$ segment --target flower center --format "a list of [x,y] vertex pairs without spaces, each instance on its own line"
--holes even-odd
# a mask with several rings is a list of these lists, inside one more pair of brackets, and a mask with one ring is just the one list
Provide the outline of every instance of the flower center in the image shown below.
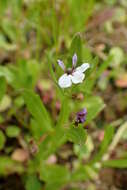
[[74,71],[74,69],[72,68],[68,68],[66,71],[67,75],[69,75],[73,73]]

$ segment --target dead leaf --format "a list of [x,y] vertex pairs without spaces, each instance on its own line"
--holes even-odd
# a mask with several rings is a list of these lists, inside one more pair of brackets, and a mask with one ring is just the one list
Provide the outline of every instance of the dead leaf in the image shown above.
[[122,75],[119,77],[120,78],[116,80],[115,83],[117,87],[123,88],[127,88],[127,73]]
[[19,161],[20,162],[24,162],[28,160],[29,159],[29,155],[28,151],[24,149],[19,148],[17,149],[13,152],[11,156],[13,160]]

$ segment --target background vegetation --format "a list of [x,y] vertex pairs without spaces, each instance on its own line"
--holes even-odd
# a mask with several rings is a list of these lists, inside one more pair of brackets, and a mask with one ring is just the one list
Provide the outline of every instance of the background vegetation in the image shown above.
[[[0,190],[81,190],[127,190],[127,86],[127,0],[121,0],[54,0],[0,0],[0,109]],[[71,67],[72,62],[71,60],[74,53],[77,53],[79,66],[84,62],[90,63],[91,67],[86,73],[86,77],[83,83],[64,90],[59,87],[57,82],[62,73],[62,71],[57,63],[57,59],[62,59],[67,67]],[[86,122],[75,127],[74,125],[77,112],[85,107],[87,110]]]

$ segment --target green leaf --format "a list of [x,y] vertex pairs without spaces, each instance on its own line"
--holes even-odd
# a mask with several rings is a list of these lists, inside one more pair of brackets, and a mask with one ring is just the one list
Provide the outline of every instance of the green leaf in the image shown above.
[[98,67],[97,68],[98,64],[98,61],[99,63],[98,57],[93,58],[95,59],[91,59],[90,64],[90,69],[86,72],[88,73],[84,82],[83,84],[82,82],[82,87],[83,85],[82,90],[85,94],[86,93],[90,94],[91,93],[93,88],[96,81],[96,71]]
[[4,122],[4,118],[1,114],[0,116],[0,123],[3,123]]
[[0,149],[1,151],[4,147],[6,139],[3,132],[1,130],[0,133]]
[[12,82],[13,78],[13,76],[11,72],[8,68],[4,66],[0,66],[0,78],[1,76],[6,78],[7,82],[10,84]]
[[20,133],[20,128],[19,128],[16,126],[8,126],[6,130],[6,133],[8,137],[17,137]]
[[8,10],[7,9],[7,6],[9,2],[8,0],[3,0],[5,1],[0,1],[0,14],[3,15],[4,11]]
[[24,100],[27,106],[29,111],[35,119],[37,122],[42,128],[42,132],[44,132],[51,131],[52,127],[50,117],[48,113],[39,96],[30,90],[26,90],[26,88],[23,93]]
[[83,85],[84,90],[82,91],[86,92],[91,93],[92,90],[96,83],[96,81],[107,68],[110,64],[112,60],[112,56],[110,56],[106,59],[108,60],[106,60],[99,65],[98,66],[98,62],[99,62],[97,57],[91,61],[92,65],[91,63],[91,67],[88,74],[89,74],[84,83],[84,87]]
[[63,99],[61,108],[59,116],[56,127],[60,128],[60,127],[64,126],[64,125],[67,121],[69,116],[70,110],[69,105],[69,101],[67,97],[64,97]]
[[42,167],[40,173],[40,178],[46,182],[58,184],[64,184],[68,182],[70,178],[70,174],[68,169],[66,167],[58,165],[42,165]]
[[89,177],[86,171],[86,168],[85,167],[81,167],[77,169],[72,172],[71,177],[71,181],[77,182],[78,181],[85,181],[89,179]]
[[26,179],[25,188],[27,190],[41,190],[42,188],[41,184],[38,179],[36,175],[28,175]]
[[101,141],[100,150],[91,162],[94,163],[92,162],[96,162],[100,160],[105,152],[107,151],[108,147],[108,146],[110,143],[113,137],[114,133],[114,127],[113,127],[110,125],[108,125],[105,130],[104,138],[102,142]]
[[112,140],[113,136],[115,131],[113,126],[111,125],[110,125],[106,127],[103,141],[102,142],[100,147],[100,151],[101,155],[105,153],[107,151],[108,147],[108,146]]
[[12,44],[7,42],[5,38],[0,34],[0,48],[6,51],[12,51],[16,50],[17,47],[16,44]]
[[36,60],[29,60],[27,63],[27,67],[28,75],[30,75],[32,79],[31,84],[32,87],[34,88],[36,84],[40,73],[40,69],[39,64]]
[[67,136],[70,141],[75,143],[78,144],[83,145],[85,143],[86,137],[87,136],[86,133],[85,129],[81,126],[77,127],[75,127],[71,126],[67,133]]
[[104,109],[105,105],[102,99],[98,96],[90,96],[92,97],[87,97],[85,102],[83,103],[82,104],[83,109],[85,107],[87,110],[86,124],[90,122],[96,117],[98,113]]
[[37,156],[38,156],[39,160],[43,160],[47,158],[48,156],[57,151],[57,149],[61,147],[67,140],[67,131],[65,129],[61,128],[58,129],[50,133],[46,138],[40,145],[39,150],[39,152]]
[[42,125],[41,127],[37,121],[36,123],[36,120],[32,118],[30,122],[30,130],[34,139],[39,140],[43,134],[42,127]]
[[18,29],[15,27],[13,22],[10,22],[10,20],[5,18],[6,19],[2,19],[2,21],[1,26],[4,32],[13,43],[14,40],[15,42],[17,37],[17,33]]
[[76,53],[78,58],[78,63],[81,64],[82,58],[82,45],[81,38],[79,33],[78,33],[73,37],[72,42],[70,47],[69,56],[69,64],[71,64],[71,65],[68,65],[72,67],[72,55],[73,57],[74,53]]
[[92,139],[90,135],[87,135],[87,140],[86,138],[85,144],[81,145],[75,144],[74,147],[74,152],[78,157],[80,160],[85,159],[83,158],[88,159],[90,157],[91,153],[94,149],[94,145]]
[[63,90],[59,87],[58,82],[56,78],[56,75],[53,68],[53,63],[52,65],[53,61],[56,62],[56,61],[53,56],[50,52],[46,52],[47,59],[48,63],[48,69],[50,72],[51,77],[54,83],[57,88],[57,92],[59,93],[62,98],[63,94]]
[[89,17],[92,13],[94,8],[94,0],[90,0],[86,2],[87,1],[81,0],[76,1],[72,0],[68,0],[67,2],[69,3],[69,16],[70,20],[71,26],[74,31],[82,31],[82,30],[84,31],[86,27],[85,26],[86,23]]
[[[13,77],[11,83],[12,87],[16,89],[22,88],[33,89],[35,87],[39,74],[39,67],[38,62],[37,62],[34,60],[27,61],[22,59],[18,62],[18,66],[10,66],[9,69]],[[18,77],[18,81],[17,79]]]
[[53,57],[51,54],[51,53],[46,52],[47,59],[48,61],[48,65],[51,76],[55,83],[57,84],[57,80],[54,72],[53,69],[52,61]]
[[81,165],[78,169],[74,170],[71,175],[71,181],[77,182],[78,181],[85,181],[90,179],[94,179],[94,181],[97,177],[97,174],[95,170],[94,171],[93,167],[91,167],[88,165],[83,166],[85,165]]
[[18,174],[19,172],[19,174],[23,172],[24,170],[23,166],[19,163],[6,156],[0,156],[0,176],[3,175],[5,175],[17,172]]
[[98,76],[99,78],[101,74],[106,70],[109,65],[110,67],[110,64],[113,58],[111,57],[113,56],[108,56],[108,57],[104,62],[103,61],[99,67],[99,69],[98,67],[95,75],[97,80]]
[[1,101],[6,91],[6,81],[4,77],[0,77],[0,101]]
[[87,175],[88,173],[89,178],[94,180],[98,179],[98,177],[97,173],[94,168],[88,165],[83,166],[85,167],[86,171]]
[[4,112],[5,111],[10,107],[12,102],[10,96],[6,95],[2,98],[2,101],[0,103],[0,112]]
[[109,55],[110,54],[112,57],[112,61],[110,65],[110,66],[116,68],[114,67],[119,67],[121,63],[124,59],[124,53],[123,49],[122,49],[119,47],[115,47],[111,48]]
[[52,183],[48,182],[46,185],[45,190],[52,190],[50,189],[55,190],[60,190],[62,187],[64,185],[58,182],[56,183]]
[[127,159],[117,159],[119,160],[113,159],[115,160],[111,160],[105,161],[101,164],[105,167],[109,167],[120,168],[127,168]]

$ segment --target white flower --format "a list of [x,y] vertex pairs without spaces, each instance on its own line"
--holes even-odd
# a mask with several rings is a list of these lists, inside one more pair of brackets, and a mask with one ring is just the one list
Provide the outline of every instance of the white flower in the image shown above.
[[59,66],[63,69],[65,73],[59,78],[58,83],[61,88],[67,88],[71,86],[73,82],[75,84],[82,83],[85,77],[84,71],[85,72],[89,67],[90,69],[90,67],[89,63],[84,63],[80,66],[76,68],[75,69],[77,61],[77,56],[75,53],[72,58],[72,68],[70,68],[66,70],[64,63],[60,60],[58,60],[58,62]]

